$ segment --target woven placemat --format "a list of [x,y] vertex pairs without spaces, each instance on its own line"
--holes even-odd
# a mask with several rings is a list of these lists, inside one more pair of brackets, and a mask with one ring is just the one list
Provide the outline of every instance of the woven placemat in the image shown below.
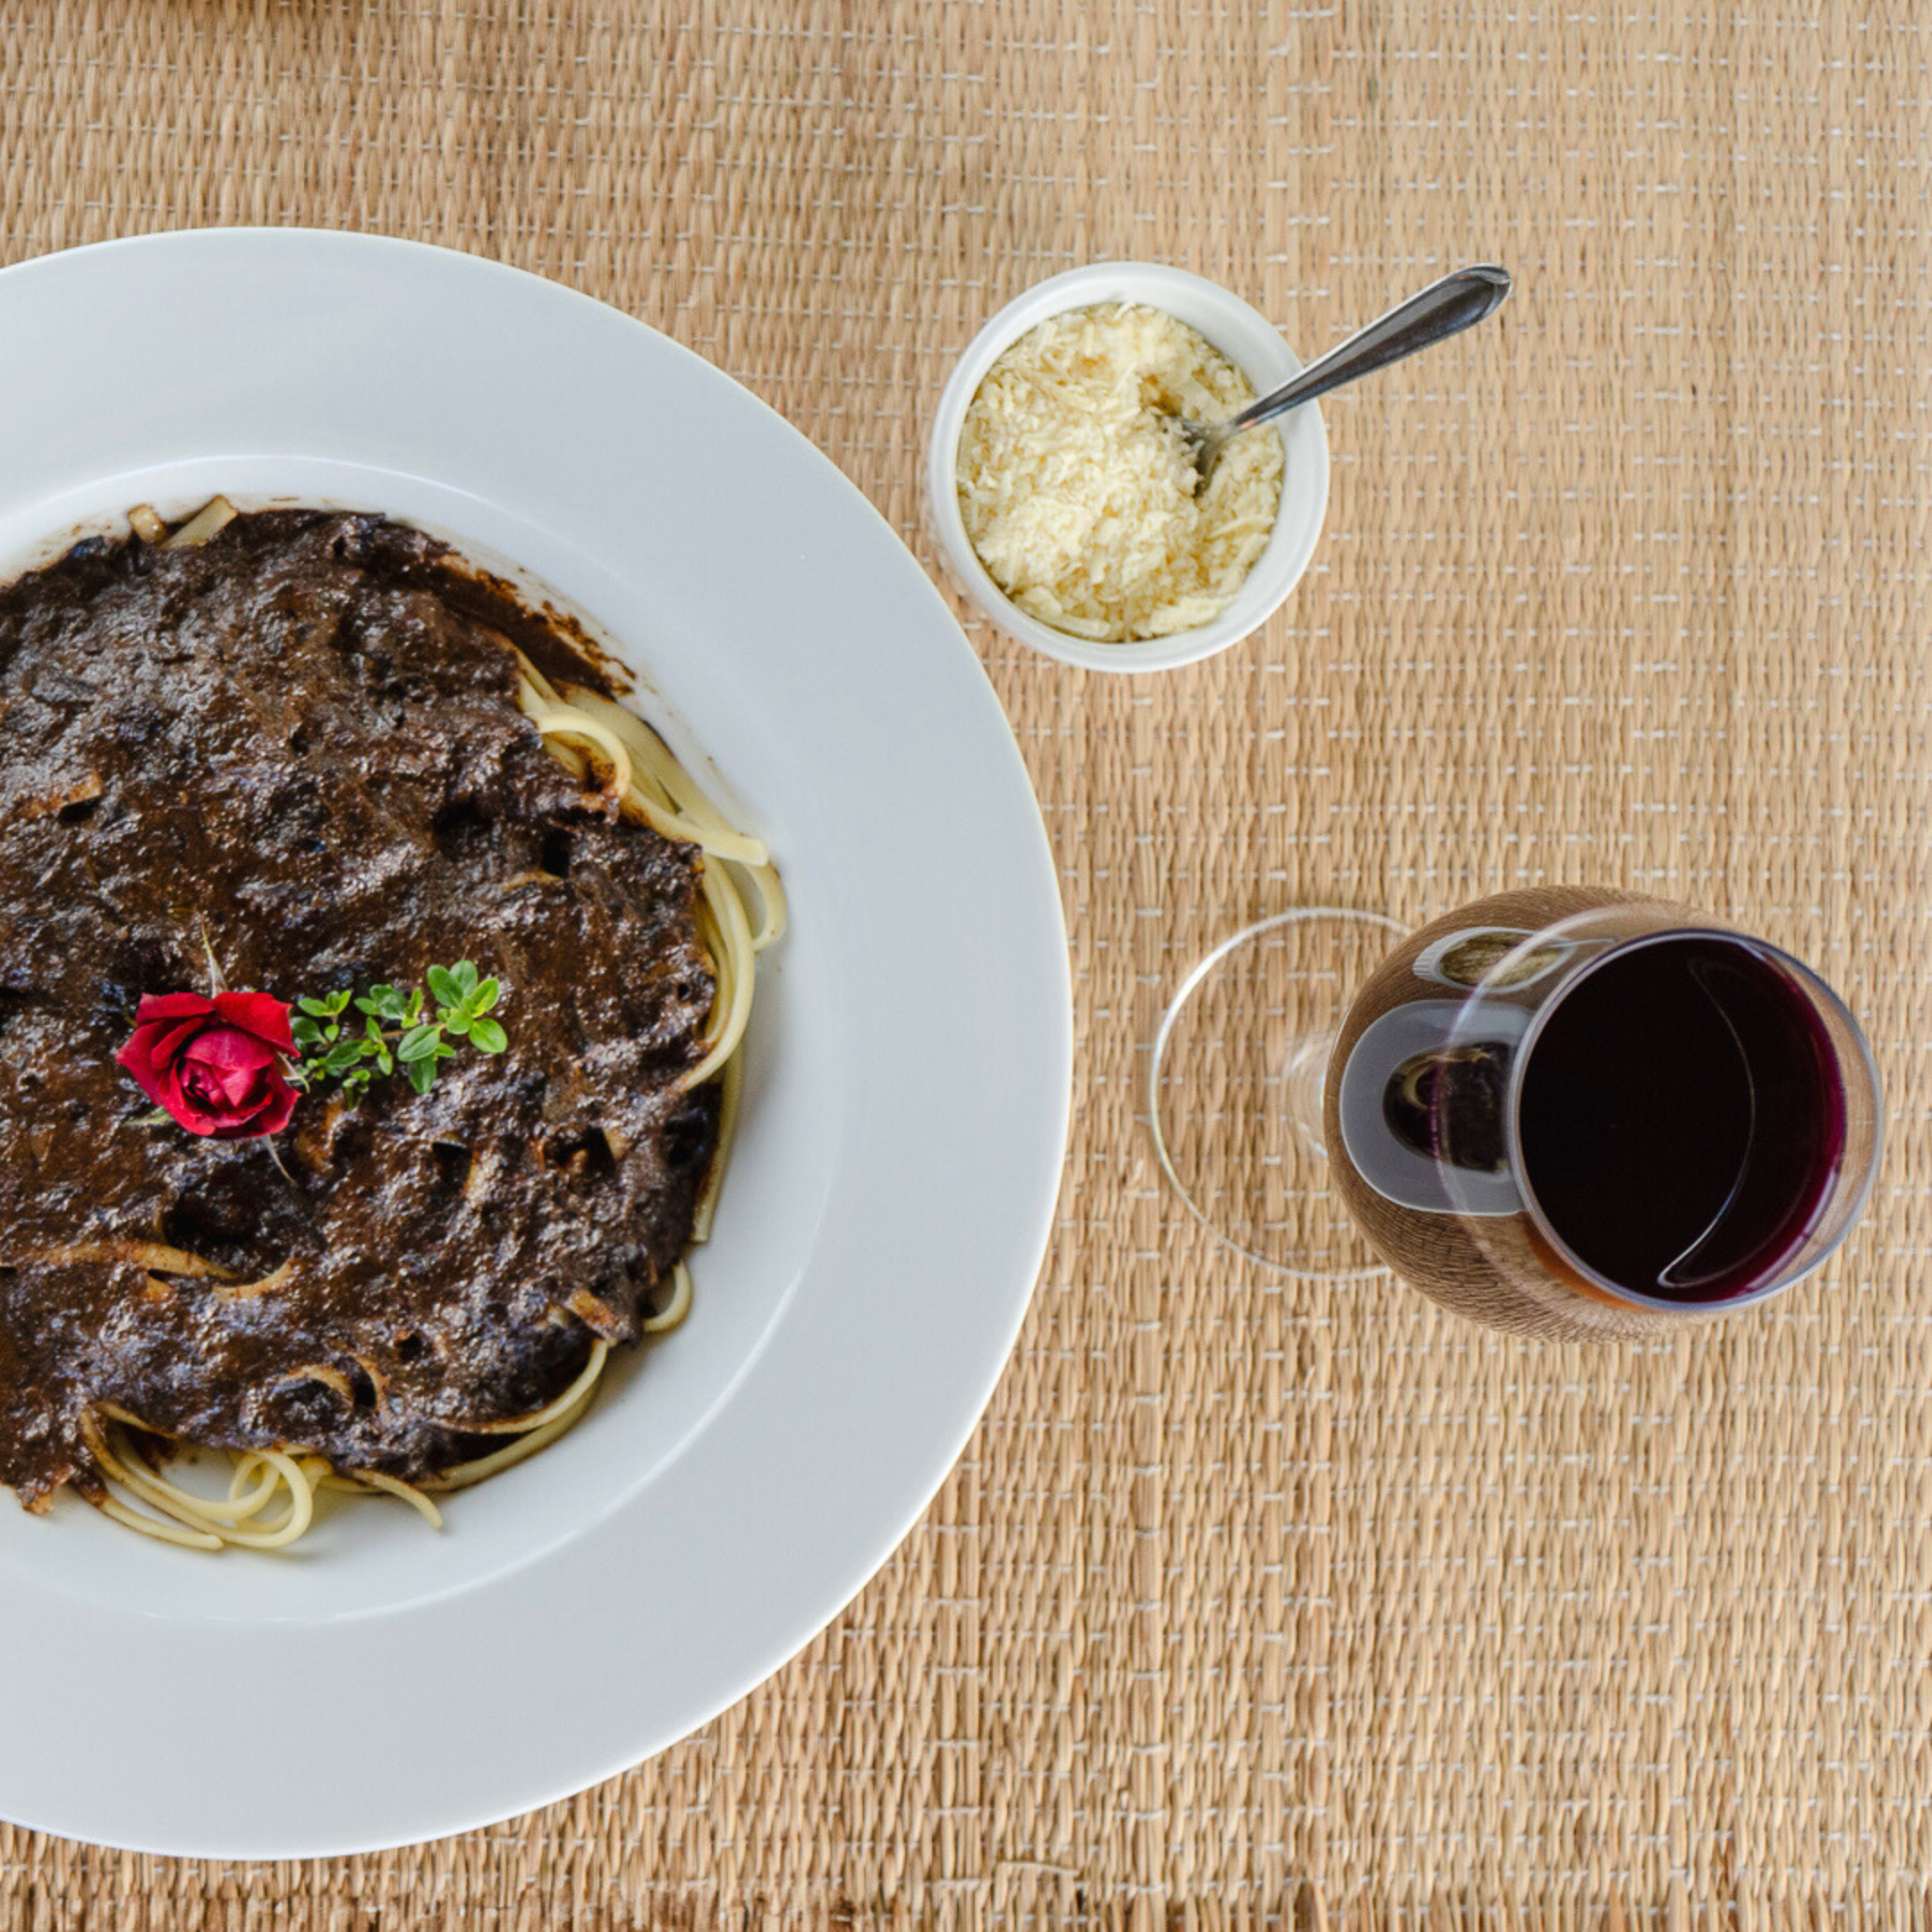
[[[1211,666],[1139,682],[1080,676],[974,632],[1028,758],[1059,859],[1078,977],[1077,1109],[1056,1240],[1031,1320],[987,1421],[921,1528],[835,1627],[745,1703],[640,1772],[501,1829],[390,1855],[306,1866],[202,1866],[0,1833],[0,1914],[19,1927],[580,1928],[683,1925],[1811,1924],[1854,1909],[1922,1925],[1932,1840],[1932,1333],[1928,1307],[1928,410],[1932,410],[1928,17],[1913,0],[1822,0],[1767,9],[1506,0],[0,0],[0,255],[192,223],[302,222],[419,236],[504,258],[610,300],[715,360],[801,425],[915,541],[921,433],[949,359],[991,309],[1046,272],[1115,254],[1170,259],[1247,290],[1305,352],[1462,259],[1501,258],[1520,284],[1498,324],[1329,404],[1333,505],[1312,575],[1267,632]],[[1814,959],[1868,1020],[1893,1096],[1894,1138],[1869,1224],[1832,1268],[1767,1314],[1679,1341],[1580,1351],[1494,1336],[1390,1286],[1335,1291],[1266,1281],[1199,1236],[1160,1183],[1138,1097],[1154,1020],[1183,966],[1235,924],[1302,900],[1362,904],[1417,919],[1490,889],[1546,880],[1612,882],[1710,906]],[[165,1739],[124,1741],[168,1775]]]

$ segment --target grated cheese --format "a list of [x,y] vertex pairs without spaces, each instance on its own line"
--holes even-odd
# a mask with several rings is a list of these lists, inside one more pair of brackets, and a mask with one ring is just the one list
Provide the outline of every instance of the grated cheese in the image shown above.
[[1038,326],[1005,350],[980,385],[965,416],[956,463],[960,504],[969,538],[996,583],[1024,611],[1065,632],[1094,640],[1125,641],[1160,637],[1209,622],[1229,606],[1266,546],[1279,506],[1284,461],[1278,436],[1257,432],[1232,443],[1199,500],[1193,495],[1194,468],[1170,419],[1177,415],[1212,424],[1235,413],[1255,396],[1246,377],[1199,334],[1171,316],[1145,305],[1112,303],[1062,314]]

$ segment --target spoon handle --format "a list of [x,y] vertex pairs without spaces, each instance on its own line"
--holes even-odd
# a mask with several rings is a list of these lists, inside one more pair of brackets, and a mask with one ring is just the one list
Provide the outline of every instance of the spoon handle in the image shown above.
[[1500,267],[1482,265],[1459,270],[1421,290],[1318,359],[1283,387],[1257,401],[1220,428],[1223,439],[1265,421],[1470,327],[1493,312],[1511,292],[1511,276]]

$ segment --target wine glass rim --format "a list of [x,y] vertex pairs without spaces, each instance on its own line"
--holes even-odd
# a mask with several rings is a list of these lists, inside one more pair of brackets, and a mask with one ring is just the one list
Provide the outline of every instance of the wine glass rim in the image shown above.
[[[1566,1266],[1608,1299],[1623,1305],[1694,1318],[1754,1305],[1788,1290],[1831,1259],[1860,1221],[1870,1199],[1884,1151],[1883,1083],[1865,1031],[1844,1002],[1817,970],[1775,943],[1720,925],[1683,925],[1638,934],[1612,944],[1568,975],[1555,996],[1539,1004],[1512,1058],[1504,1110],[1506,1148],[1511,1173],[1530,1221]],[[1701,1302],[1649,1295],[1612,1280],[1585,1261],[1555,1230],[1529,1180],[1521,1138],[1521,1090],[1537,1045],[1551,1015],[1564,1004],[1575,987],[1611,961],[1661,942],[1706,938],[1742,945],[1770,959],[1800,979],[1841,1022],[1854,1045],[1871,1095],[1873,1146],[1851,1207],[1833,1240],[1801,1267],[1744,1292]],[[1563,928],[1589,914],[1569,914],[1528,935],[1466,995],[1465,1010],[1482,999],[1493,979],[1517,953],[1563,936]]]

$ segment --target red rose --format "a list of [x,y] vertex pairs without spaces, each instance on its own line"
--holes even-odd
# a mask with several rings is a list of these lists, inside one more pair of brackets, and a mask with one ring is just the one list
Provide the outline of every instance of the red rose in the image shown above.
[[275,1134],[286,1124],[297,1097],[283,1070],[283,1058],[295,1055],[287,1004],[262,992],[223,992],[208,996],[186,992],[141,997],[133,1034],[116,1057],[147,1095],[191,1133],[225,1140]]

